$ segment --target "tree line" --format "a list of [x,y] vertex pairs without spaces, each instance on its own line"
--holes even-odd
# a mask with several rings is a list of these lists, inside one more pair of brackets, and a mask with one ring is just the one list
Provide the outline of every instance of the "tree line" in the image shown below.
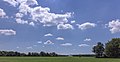
[[104,45],[104,44],[100,42],[96,43],[98,44],[93,47],[93,52],[95,53],[96,57],[100,57],[98,58],[102,57],[115,58],[120,58],[120,38],[113,38],[113,39],[109,41]]
[[54,56],[58,56],[59,55],[54,52],[50,53],[41,51],[40,53],[36,52],[21,53],[16,51],[15,52],[13,51],[0,51],[0,56],[52,56],[50,57]]
[[[99,58],[105,57],[112,58],[120,58],[120,38],[113,38],[113,39],[104,44],[100,42],[96,43],[98,44],[93,47],[93,52],[94,52],[96,57]],[[58,55],[57,53],[53,52],[50,53],[42,51],[40,52],[33,52],[23,53],[15,51],[0,51],[0,56],[38,56],[43,57],[50,56],[48,57],[60,56],[64,56],[62,57],[67,56],[69,55]],[[71,55],[74,56],[86,56],[84,55]],[[91,56],[90,54],[89,56]],[[93,54],[92,56],[94,56]]]

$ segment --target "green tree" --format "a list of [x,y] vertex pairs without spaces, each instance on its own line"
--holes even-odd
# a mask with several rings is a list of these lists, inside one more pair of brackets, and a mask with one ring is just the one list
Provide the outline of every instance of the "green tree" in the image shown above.
[[108,58],[109,57],[120,57],[120,38],[113,38],[110,42],[109,40],[107,44],[106,42],[105,53]]
[[54,52],[50,53],[50,56],[56,56],[58,55]]
[[46,53],[42,51],[40,52],[40,56],[46,56]]
[[98,42],[96,46],[93,47],[93,51],[96,55],[96,57],[103,57],[104,51],[104,45],[100,42]]

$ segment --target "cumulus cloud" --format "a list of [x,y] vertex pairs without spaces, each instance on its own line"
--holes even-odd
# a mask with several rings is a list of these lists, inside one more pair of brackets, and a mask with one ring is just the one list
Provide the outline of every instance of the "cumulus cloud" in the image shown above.
[[[15,7],[18,6],[19,8],[18,7],[19,11],[16,15],[16,17],[19,17],[23,19],[22,17],[25,15],[27,15],[29,20],[30,18],[32,20],[32,24],[33,26],[33,22],[37,22],[37,24],[40,23],[38,24],[43,24],[43,26],[55,26],[62,23],[67,23],[69,18],[72,16],[72,13],[66,12],[68,13],[62,14],[52,13],[50,12],[50,8],[46,7],[44,7],[38,6],[38,4],[37,0],[3,0],[6,2],[10,4]],[[31,7],[31,5],[34,5],[34,7]],[[19,20],[17,19],[16,19],[17,21]],[[22,22],[21,24],[23,24]],[[29,25],[31,25],[30,23]]]
[[81,44],[77,46],[81,47],[88,47],[90,45],[86,44]]
[[29,25],[34,26],[35,26],[34,22],[30,22]]
[[19,7],[19,13],[22,13],[26,15],[31,11],[31,8],[27,5],[23,3],[21,3]]
[[53,36],[53,34],[49,33],[44,35],[45,37],[49,36]]
[[4,17],[6,14],[3,9],[0,8],[0,17]]
[[36,42],[40,44],[43,42],[41,41]]
[[65,44],[61,44],[61,46],[72,46],[72,44],[70,43],[63,43]]
[[65,39],[61,37],[57,37],[56,40],[63,40]]
[[19,24],[28,24],[28,21],[25,21],[20,18],[16,18],[16,22]]
[[86,38],[86,39],[83,40],[85,41],[91,41],[91,39],[90,38]]
[[82,24],[80,25],[81,24],[77,24],[78,28],[81,28],[79,29],[84,30],[95,27],[97,25],[94,23],[87,22]]
[[60,29],[74,29],[74,27],[70,24],[58,24],[57,27],[58,31]]
[[3,0],[6,2],[10,4],[15,7],[16,7],[17,4],[18,6],[18,2],[15,1],[17,0]]
[[44,44],[55,44],[50,40],[46,40],[48,41],[44,42]]
[[120,20],[118,19],[116,20],[112,20],[112,21],[108,23],[108,27],[110,28],[111,33],[116,33],[120,32]]
[[22,2],[23,2],[27,5],[38,5],[38,2],[35,0],[20,0],[22,1],[16,0],[21,3]]
[[16,31],[15,31],[11,29],[9,30],[10,29],[6,29],[4,30],[0,30],[0,35],[6,35],[7,36],[12,35],[16,35]]
[[19,5],[17,4],[24,4],[29,6],[30,5],[38,5],[38,2],[35,0],[3,0],[6,2],[10,4],[15,7]]
[[74,20],[70,22],[72,23],[71,24],[75,23],[77,21]]
[[22,18],[24,15],[21,13],[16,13],[16,18]]
[[39,22],[43,24],[43,26],[52,26],[57,25],[61,23],[67,23],[68,22],[68,18],[72,17],[71,16],[71,13],[60,14],[50,13],[50,8],[46,7],[44,8],[40,6],[38,7],[36,7],[32,9],[31,15],[33,20]]

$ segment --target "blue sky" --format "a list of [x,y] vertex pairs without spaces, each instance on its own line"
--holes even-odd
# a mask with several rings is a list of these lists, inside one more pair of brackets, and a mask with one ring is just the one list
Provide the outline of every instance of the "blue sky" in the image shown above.
[[60,54],[75,54],[92,53],[92,47],[98,42],[106,43],[106,42],[112,38],[119,38],[120,36],[120,12],[120,7],[119,0],[73,0],[75,1],[71,0],[0,0],[0,50],[10,50],[24,52],[38,52],[42,51],[49,52],[56,52]]

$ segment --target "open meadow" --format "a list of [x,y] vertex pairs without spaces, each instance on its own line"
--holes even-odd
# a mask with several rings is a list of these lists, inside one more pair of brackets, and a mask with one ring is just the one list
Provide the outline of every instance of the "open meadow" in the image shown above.
[[116,58],[118,59],[114,58],[100,58],[86,57],[0,57],[0,62],[120,62],[120,59]]

